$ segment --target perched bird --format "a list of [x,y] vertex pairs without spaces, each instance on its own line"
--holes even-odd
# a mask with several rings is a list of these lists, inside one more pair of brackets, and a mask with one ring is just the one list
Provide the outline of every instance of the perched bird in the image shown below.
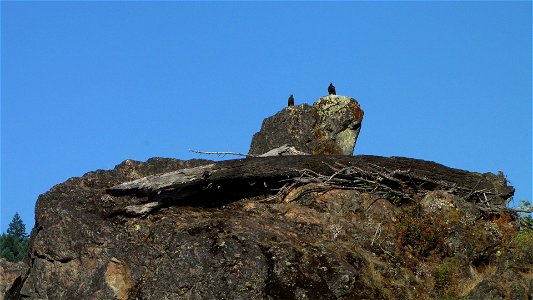
[[288,99],[288,106],[294,106],[294,98],[292,94],[291,94],[289,98]]
[[334,87],[330,81],[330,84],[328,88],[328,91],[329,95],[336,95],[335,85]]

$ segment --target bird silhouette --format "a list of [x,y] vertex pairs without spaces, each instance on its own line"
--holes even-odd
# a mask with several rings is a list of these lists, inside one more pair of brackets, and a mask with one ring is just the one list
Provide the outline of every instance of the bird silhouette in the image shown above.
[[289,98],[288,99],[288,106],[294,106],[294,98],[292,94],[291,94]]
[[328,91],[329,95],[336,95],[335,85],[334,87],[333,85],[330,81],[330,84],[328,88]]

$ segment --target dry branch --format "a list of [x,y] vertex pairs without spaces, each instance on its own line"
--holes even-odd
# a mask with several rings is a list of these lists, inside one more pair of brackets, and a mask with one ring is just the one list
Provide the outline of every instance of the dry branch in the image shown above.
[[374,234],[371,244],[371,246],[373,246],[376,239],[381,235],[381,231],[382,225],[384,223],[379,223]]
[[213,155],[231,155],[249,157],[257,157],[257,155],[245,154],[237,152],[215,151],[217,152],[202,151],[191,149],[188,150],[191,152],[202,154]]
[[107,191],[110,195],[118,196],[127,195],[148,196],[150,201],[177,201],[181,199],[194,199],[190,201],[208,201],[204,199],[227,199],[232,201],[253,196],[270,195],[263,201],[270,201],[274,199],[283,199],[291,190],[310,183],[319,191],[325,191],[329,189],[350,189],[397,201],[418,199],[432,189],[447,190],[470,201],[474,198],[488,202],[492,205],[501,205],[512,194],[513,188],[494,184],[494,175],[479,174],[453,169],[431,162],[409,159],[368,156],[288,155],[290,156],[258,157],[222,161],[194,168],[183,169],[163,174],[154,175],[111,187]]
[[201,154],[214,155],[231,155],[249,157],[264,157],[277,156],[300,155],[309,155],[309,154],[298,150],[294,147],[287,144],[282,146],[275,148],[263,154],[259,155],[239,153],[240,152],[220,151],[210,152],[206,151],[202,151],[190,149],[188,151]]

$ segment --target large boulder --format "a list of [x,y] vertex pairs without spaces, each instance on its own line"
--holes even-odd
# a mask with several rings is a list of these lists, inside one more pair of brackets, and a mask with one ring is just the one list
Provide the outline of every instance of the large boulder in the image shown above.
[[254,135],[248,154],[259,155],[286,144],[293,145],[296,149],[310,154],[347,155],[352,155],[362,123],[364,113],[355,99],[346,96],[330,95],[318,99],[312,106],[305,104],[287,107],[275,115],[264,120],[260,131]]
[[79,178],[71,178],[38,198],[36,210],[36,225],[32,232],[28,260],[30,268],[9,290],[7,299],[53,299],[443,299],[448,298],[483,299],[490,293],[505,299],[527,299],[533,267],[531,238],[525,235],[516,240],[515,215],[503,206],[515,190],[497,175],[472,173],[414,159],[366,156],[293,155],[242,159],[218,162],[192,160],[152,159],[145,163],[128,160],[111,170],[91,172]]

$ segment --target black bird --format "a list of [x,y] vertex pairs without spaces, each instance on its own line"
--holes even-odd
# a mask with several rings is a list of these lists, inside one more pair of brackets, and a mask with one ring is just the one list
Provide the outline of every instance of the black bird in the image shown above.
[[292,94],[291,94],[289,98],[288,99],[288,106],[294,106],[294,98]]
[[330,84],[328,88],[328,91],[329,95],[336,95],[335,85],[334,87],[330,81]]

